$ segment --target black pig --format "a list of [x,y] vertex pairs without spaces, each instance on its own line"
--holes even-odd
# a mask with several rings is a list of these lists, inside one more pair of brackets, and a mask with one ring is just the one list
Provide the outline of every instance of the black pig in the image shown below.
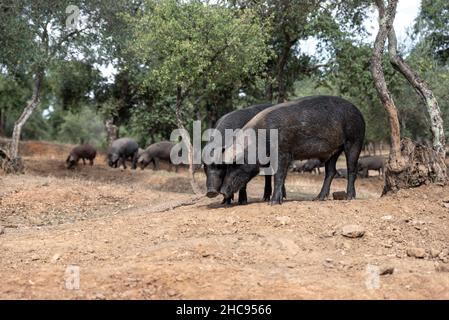
[[[251,119],[260,112],[272,106],[271,102],[233,111],[223,116],[217,121],[215,129],[221,133],[223,140],[224,140],[226,129],[240,129]],[[206,181],[207,193],[206,195],[211,198],[217,196],[221,187],[227,168],[227,164],[210,164],[204,166],[205,173],[207,177]],[[270,199],[272,191],[271,176],[265,176],[265,185],[263,199],[268,200]],[[247,202],[246,184],[239,188],[239,195],[238,204],[246,204]],[[228,195],[223,199],[223,203],[230,204],[234,193]],[[284,189],[284,197],[285,195],[285,187]]]
[[379,176],[384,174],[384,169],[385,161],[383,157],[379,156],[367,156],[369,157],[364,157],[359,159],[358,164],[358,169],[360,173],[360,174],[363,178],[367,178],[369,175],[369,170],[376,170],[379,172]]
[[[137,161],[141,169],[143,169],[151,163],[153,163],[153,169],[158,171],[159,167],[159,160],[163,160],[169,163],[171,169],[172,163],[170,157],[171,150],[175,144],[169,141],[162,141],[153,144],[146,148],[139,156],[138,161]],[[176,173],[179,167],[175,166]]]
[[318,159],[310,159],[303,165],[302,170],[303,172],[307,172],[312,173],[312,172],[316,173],[321,174],[320,170],[321,169],[319,168],[324,166],[324,163]]
[[[354,185],[357,172],[357,163],[365,135],[365,122],[361,113],[355,106],[343,98],[331,96],[312,96],[274,106],[261,112],[245,125],[243,129],[278,129],[278,169],[274,176],[274,191],[271,202],[273,204],[281,204],[283,196],[282,188],[287,174],[289,163],[294,159],[308,159],[315,158],[325,162],[325,177],[323,185],[317,199],[323,200],[329,195],[330,185],[336,173],[336,162],[342,152],[346,154],[348,174],[347,195],[348,199],[356,198],[356,193]],[[220,192],[226,197],[228,197],[245,185],[260,172],[260,163],[252,164],[244,164],[233,164],[228,167]],[[270,150],[270,142],[268,137],[266,149]]]
[[85,159],[89,160],[90,165],[93,165],[95,157],[96,157],[96,149],[90,145],[88,144],[82,144],[84,145],[80,145],[73,148],[70,153],[66,160],[67,168],[69,169],[76,165],[81,158],[82,158],[84,166],[86,163]]
[[108,161],[108,165],[111,167],[116,168],[121,165],[126,169],[126,160],[131,158],[132,164],[132,169],[136,169],[139,146],[135,140],[128,138],[121,138],[112,142],[111,146],[109,148],[107,157]]

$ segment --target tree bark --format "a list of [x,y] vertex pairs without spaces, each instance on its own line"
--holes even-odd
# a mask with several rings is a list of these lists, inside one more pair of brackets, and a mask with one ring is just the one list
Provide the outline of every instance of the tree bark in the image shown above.
[[31,98],[28,102],[21,115],[15,123],[11,141],[9,154],[11,161],[15,162],[20,163],[22,162],[19,156],[19,143],[23,126],[30,117],[35,109],[39,106],[41,93],[41,88],[44,76],[44,70],[41,68],[36,71],[34,78],[33,89],[33,93]]
[[287,99],[286,86],[284,72],[285,66],[287,63],[289,54],[291,49],[290,50],[289,42],[288,44],[286,43],[283,48],[277,67],[277,73],[276,77],[278,88],[278,103],[282,103],[286,101]]
[[437,100],[429,86],[402,58],[397,51],[397,40],[394,28],[392,26],[388,37],[390,62],[394,68],[402,74],[423,100],[427,108],[430,117],[431,129],[433,140],[433,148],[444,160],[445,156],[445,139],[443,121]]
[[107,142],[108,146],[111,146],[112,142],[118,138],[118,128],[114,123],[114,122],[113,118],[111,118],[105,121],[105,125],[107,136]]
[[387,8],[385,12],[383,0],[375,0],[377,6],[379,11],[379,30],[375,40],[373,54],[371,60],[371,71],[376,89],[380,99],[388,114],[390,126],[391,147],[387,169],[396,172],[402,171],[405,167],[405,161],[401,154],[401,149],[400,126],[397,109],[391,94],[388,89],[382,67],[382,57],[387,37],[392,27],[396,12],[397,4],[397,0],[390,0]]
[[4,110],[0,110],[0,136],[3,137],[5,136],[5,114]]
[[385,171],[385,182],[383,191],[383,195],[403,189],[417,187],[425,184],[434,183],[441,185],[446,184],[446,177],[441,175],[446,174],[446,166],[445,162],[433,148],[414,142],[407,138],[404,138],[401,142],[401,153],[407,164],[407,166],[404,171],[399,172]]
[[196,181],[195,176],[195,169],[193,163],[193,148],[190,137],[186,130],[183,122],[181,112],[182,114],[182,104],[184,99],[182,89],[179,85],[177,88],[176,104],[176,108],[175,110],[178,127],[181,130],[183,143],[185,142],[188,152],[190,183],[193,191],[196,195],[200,195],[205,193],[201,189]]
[[[385,172],[384,194],[404,188],[416,187],[423,184],[432,183],[446,184],[447,179],[444,158],[441,154],[441,142],[444,149],[444,136],[441,117],[437,102],[428,86],[409,68],[397,53],[397,42],[393,27],[393,23],[398,0],[390,0],[386,9],[383,0],[375,0],[379,13],[379,32],[376,38],[372,60],[371,69],[378,94],[389,115],[391,131],[391,138],[390,157]],[[390,63],[404,75],[410,83],[426,102],[432,118],[432,131],[434,135],[434,147],[430,148],[407,139],[400,140],[400,124],[398,120],[397,110],[387,86],[382,68],[382,56],[387,36],[389,40],[389,47]],[[443,133],[443,137],[439,136]]]

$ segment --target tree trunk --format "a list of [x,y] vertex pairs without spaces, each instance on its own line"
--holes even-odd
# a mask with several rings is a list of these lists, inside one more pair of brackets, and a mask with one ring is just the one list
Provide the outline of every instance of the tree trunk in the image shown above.
[[112,142],[118,138],[118,128],[114,123],[113,117],[105,121],[105,125],[107,136],[107,142],[108,146],[111,146]]
[[24,166],[21,159],[19,156],[19,143],[21,135],[22,129],[24,125],[30,117],[35,109],[39,106],[40,100],[42,82],[44,77],[44,69],[39,69],[34,76],[33,93],[31,98],[28,102],[21,115],[15,123],[9,152],[10,160],[19,171]]
[[416,143],[405,137],[401,142],[401,153],[407,164],[407,166],[402,172],[385,171],[385,183],[383,193],[395,192],[401,189],[416,187],[426,184],[433,183],[444,185],[446,181],[446,177],[442,178],[441,177],[446,174],[446,163],[432,147],[428,147],[422,144]]
[[382,57],[387,37],[392,27],[396,12],[397,0],[390,0],[385,13],[383,0],[375,0],[379,11],[379,30],[374,45],[374,49],[371,61],[371,71],[374,81],[375,86],[381,101],[385,108],[389,117],[391,144],[389,159],[387,165],[387,169],[396,172],[401,172],[405,167],[405,161],[402,156],[401,152],[400,131],[400,125],[396,106],[390,92],[389,92],[382,67]]
[[291,48],[290,40],[289,39],[288,35],[286,35],[286,42],[283,48],[279,61],[277,65],[277,72],[276,79],[278,87],[278,103],[282,103],[286,101],[287,101],[287,96],[285,79],[284,70],[287,63]]
[[390,62],[394,68],[402,74],[423,100],[426,105],[429,114],[431,126],[431,130],[433,139],[433,148],[444,160],[445,154],[445,138],[443,125],[443,121],[438,103],[432,91],[426,82],[413,70],[410,67],[397,52],[397,40],[394,28],[391,28],[388,38],[389,44],[389,50]]
[[[446,172],[446,166],[439,145],[445,139],[438,135],[443,133],[441,115],[439,120],[435,113],[439,109],[431,91],[403,61],[397,54],[396,45],[396,39],[393,28],[393,24],[398,0],[390,0],[385,11],[383,0],[375,0],[379,11],[379,31],[375,42],[371,68],[376,88],[380,98],[388,113],[391,130],[391,139],[390,156],[385,172],[385,183],[383,193],[384,194],[404,188],[416,187],[428,183],[438,183],[443,184],[447,181]],[[430,101],[434,119],[432,119],[432,130],[436,126],[436,136],[434,136],[434,149],[413,142],[409,139],[400,140],[400,125],[395,104],[387,87],[382,68],[382,56],[387,36],[389,40],[389,47],[390,61],[408,80],[427,102],[426,97],[430,97]]]
[[6,174],[13,173],[24,173],[24,169],[23,162],[18,160],[20,160],[20,158],[18,158],[14,159],[16,160],[12,160],[8,154],[7,151],[0,148],[0,169],[2,169]]
[[0,110],[0,136],[3,137],[5,136],[5,114],[4,110]]
[[270,102],[273,100],[273,85],[271,79],[272,78],[269,78],[266,83],[265,88],[265,99]]
[[181,112],[183,99],[182,88],[178,86],[177,90],[176,107],[176,118],[178,126],[182,133],[182,139],[184,144],[185,142],[188,152],[189,168],[190,182],[193,192],[197,195],[205,194],[204,193],[196,181],[195,176],[195,169],[193,163],[193,148],[190,137],[186,130],[182,119]]

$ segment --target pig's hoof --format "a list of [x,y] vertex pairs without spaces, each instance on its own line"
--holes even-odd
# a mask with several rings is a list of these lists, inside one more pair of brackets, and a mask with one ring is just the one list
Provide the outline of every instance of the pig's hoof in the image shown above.
[[231,205],[232,201],[232,198],[225,198],[224,200],[223,198],[222,204],[225,205]]
[[247,199],[240,200],[239,198],[238,204],[241,205],[247,205],[248,203]]

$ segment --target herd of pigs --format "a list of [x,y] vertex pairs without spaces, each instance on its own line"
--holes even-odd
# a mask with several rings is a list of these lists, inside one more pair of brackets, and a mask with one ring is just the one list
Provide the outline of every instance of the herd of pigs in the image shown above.
[[[324,167],[325,176],[323,185],[317,199],[322,200],[328,197],[331,183],[334,177],[347,178],[346,199],[356,198],[354,183],[357,176],[368,177],[368,170],[376,170],[383,175],[384,163],[383,157],[377,156],[359,157],[365,139],[365,122],[361,113],[353,104],[343,98],[332,96],[311,96],[276,105],[262,104],[231,112],[221,117],[217,122],[215,129],[219,131],[224,138],[225,129],[278,129],[278,171],[272,176],[265,176],[263,199],[274,204],[281,204],[286,195],[284,183],[288,172],[320,172],[320,168]],[[231,204],[235,193],[239,193],[238,204],[247,204],[246,186],[248,182],[260,172],[262,164],[203,164],[206,177],[207,197],[215,197],[220,194],[224,195],[223,203]],[[138,142],[130,138],[121,138],[112,142],[106,155],[109,167],[116,168],[123,166],[126,170],[126,161],[131,161],[131,168],[136,169],[138,165],[142,170],[151,163],[154,169],[158,169],[160,160],[168,162],[171,168],[170,152],[175,144],[167,140],[152,144],[144,150],[139,148]],[[85,144],[76,147],[71,151],[66,161],[67,168],[73,168],[81,159],[85,165],[87,159],[92,166],[97,152],[92,146]],[[347,169],[336,169],[336,161],[343,152],[345,154]],[[265,149],[270,150],[269,137]],[[274,188],[271,186],[274,179]]]

